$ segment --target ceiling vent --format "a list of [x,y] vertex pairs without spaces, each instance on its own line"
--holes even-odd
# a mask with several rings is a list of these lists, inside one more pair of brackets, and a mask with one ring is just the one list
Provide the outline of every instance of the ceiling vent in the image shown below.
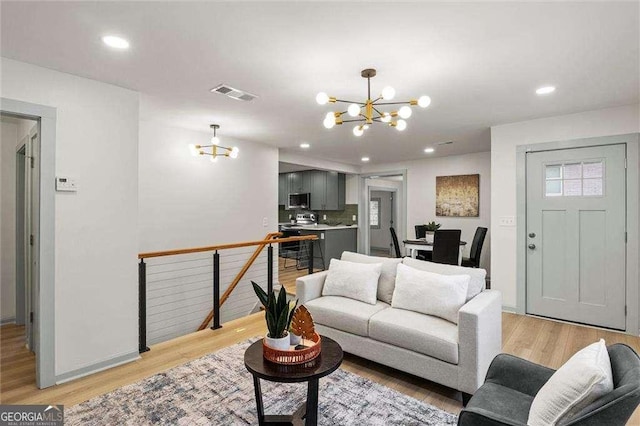
[[253,94],[234,88],[224,84],[222,84],[210,90],[212,92],[221,94],[236,100],[250,101],[258,97]]
[[453,141],[446,141],[444,142],[440,142],[436,144],[440,146],[444,145],[448,145],[453,144]]

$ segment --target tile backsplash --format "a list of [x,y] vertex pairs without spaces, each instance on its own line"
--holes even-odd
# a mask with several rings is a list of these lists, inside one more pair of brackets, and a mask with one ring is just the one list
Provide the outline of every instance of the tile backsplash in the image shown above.
[[[319,216],[318,222],[321,224],[327,223],[328,224],[335,224],[339,223],[344,224],[357,224],[358,206],[357,204],[346,204],[344,210],[340,211],[315,211]],[[289,216],[291,213],[295,218],[295,211],[291,210],[285,210],[283,206],[279,206],[279,223],[285,223],[290,221]],[[356,215],[356,221],[352,219],[353,215]],[[326,216],[326,220],[322,219],[325,214]]]

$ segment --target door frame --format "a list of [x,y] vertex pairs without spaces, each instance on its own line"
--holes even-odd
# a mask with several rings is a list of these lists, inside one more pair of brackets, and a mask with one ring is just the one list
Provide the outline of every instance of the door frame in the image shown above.
[[25,215],[26,211],[25,207],[26,191],[25,166],[26,145],[28,135],[19,141],[16,151],[16,198],[15,202],[16,210],[16,227],[15,231],[16,243],[16,325],[26,325],[27,321],[26,306],[26,277],[25,270],[26,266],[25,245]]
[[36,330],[36,383],[39,388],[43,388],[55,385],[56,380],[55,371],[55,195],[55,161],[56,121],[57,111],[53,107],[25,102],[6,98],[0,98],[0,111],[5,115],[36,120],[39,122],[40,144],[40,165],[39,244],[38,250],[39,266],[38,270],[39,286],[38,305],[34,313],[34,326]]
[[[371,200],[373,192],[387,192],[392,194],[393,200],[391,204],[392,210],[393,211],[391,220],[394,221],[394,226],[399,220],[393,220],[398,218],[400,209],[397,202],[398,194],[398,188],[394,188],[378,186],[367,186],[370,201]],[[371,230],[369,220],[366,220],[366,226],[367,228],[366,232],[368,237],[369,245],[366,250],[366,254],[369,255],[371,254],[371,242],[370,244],[371,234],[370,236]],[[367,203],[367,218],[369,218],[369,203]],[[391,239],[391,246],[387,247],[387,248],[391,254],[391,249],[393,242]]]
[[[407,214],[407,191],[408,185],[406,168],[392,171],[362,173],[358,177],[358,191],[359,195],[358,212],[358,228],[360,229],[358,241],[358,252],[366,254],[370,253],[370,241],[368,221],[369,221],[369,202],[370,192],[366,180],[376,177],[383,179],[385,177],[402,175],[402,191],[396,193],[396,206],[397,212],[396,219],[397,225],[396,229],[399,241],[400,242],[406,238]],[[370,186],[371,187],[385,190],[394,188]],[[401,200],[397,199],[400,194]],[[400,250],[403,251],[401,245]]]
[[626,256],[626,301],[627,311],[625,333],[637,336],[640,331],[639,316],[640,296],[639,285],[639,222],[639,169],[640,165],[639,140],[640,134],[636,133],[627,134],[549,142],[544,143],[520,145],[516,146],[516,189],[517,211],[516,230],[517,242],[516,285],[516,312],[520,314],[526,314],[526,243],[527,220],[526,215],[527,191],[526,178],[527,174],[526,165],[526,153],[619,144],[624,144],[626,148],[627,167],[626,172],[626,227],[627,233]]

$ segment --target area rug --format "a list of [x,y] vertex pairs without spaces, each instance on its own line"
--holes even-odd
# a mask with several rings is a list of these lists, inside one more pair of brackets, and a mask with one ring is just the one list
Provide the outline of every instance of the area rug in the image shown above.
[[[251,339],[216,352],[72,407],[65,410],[65,425],[144,425],[151,424],[174,425],[237,425],[258,424],[252,377],[245,368],[243,358],[245,350],[256,339]],[[347,371],[339,369],[330,375],[320,380],[318,423],[324,425],[456,425],[456,416]],[[306,398],[306,384],[279,384],[261,381],[266,414],[289,414],[295,411]]]

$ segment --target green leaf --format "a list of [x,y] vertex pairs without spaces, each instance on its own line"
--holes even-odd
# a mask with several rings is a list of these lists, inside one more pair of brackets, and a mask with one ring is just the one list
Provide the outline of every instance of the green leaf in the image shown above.
[[262,305],[266,308],[268,301],[268,297],[266,293],[258,284],[253,281],[251,281],[254,291],[259,299]]
[[278,295],[277,305],[277,312],[279,313],[283,311],[287,310],[286,293],[284,286],[282,286]]
[[288,315],[288,310],[283,310],[282,312],[281,310],[277,323],[276,333],[278,338],[284,337],[284,334],[287,329],[286,327],[287,323]]
[[266,316],[266,321],[269,334],[270,337],[274,338],[276,337],[277,325],[276,318],[270,313],[272,312],[267,311]]

